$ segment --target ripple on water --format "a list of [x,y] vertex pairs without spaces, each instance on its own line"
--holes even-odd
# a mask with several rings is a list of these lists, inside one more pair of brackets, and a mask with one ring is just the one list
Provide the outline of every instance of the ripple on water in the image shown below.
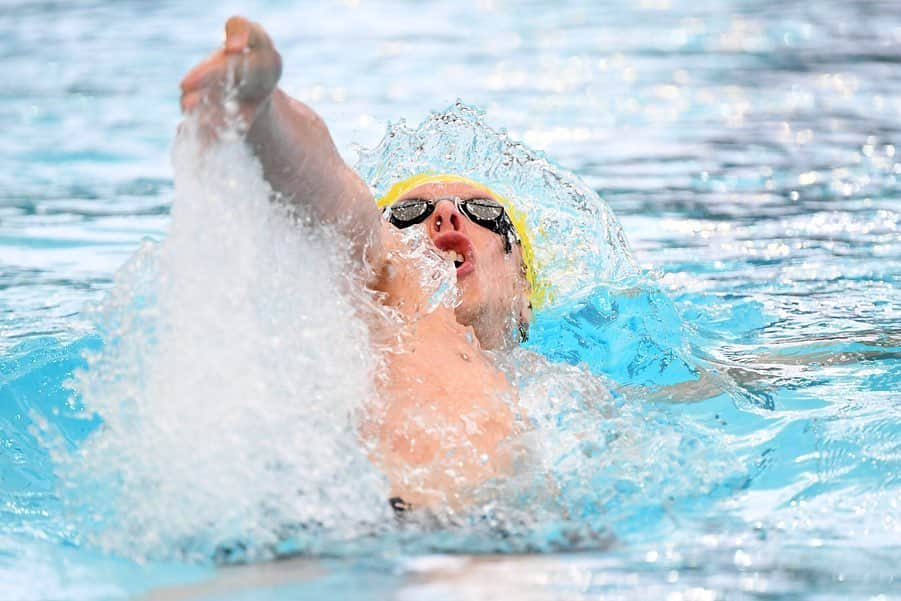
[[[678,398],[697,402],[662,407],[670,442],[684,414],[726,447],[751,478],[711,501],[666,505],[647,512],[661,540],[630,543],[586,560],[566,556],[469,560],[453,565],[415,567],[411,591],[444,594],[458,586],[485,596],[523,586],[522,574],[534,570],[534,583],[579,597],[617,595],[626,598],[828,594],[865,597],[891,594],[897,578],[898,502],[899,272],[897,189],[901,76],[898,67],[899,15],[894,0],[807,3],[673,1],[630,6],[532,3],[527,11],[499,3],[417,6],[417,14],[433,31],[414,31],[406,7],[363,3],[303,6],[259,1],[251,10],[272,32],[286,58],[285,87],[321,110],[343,152],[351,140],[373,145],[388,119],[417,118],[460,97],[488,109],[488,119],[570,167],[607,200],[622,222],[638,263],[660,274],[658,291],[673,300],[647,344],[640,327],[612,333],[649,300],[647,295],[613,309],[604,293],[536,324],[533,348],[550,348],[555,359],[638,384],[690,379]],[[172,3],[55,4],[14,2],[0,18],[0,49],[6,76],[0,84],[0,119],[6,128],[0,177],[0,435],[16,467],[3,473],[4,532],[0,536],[0,584],[21,583],[25,573],[36,586],[8,589],[10,599],[41,589],[49,597],[124,597],[140,588],[126,564],[108,564],[85,549],[35,543],[40,539],[74,541],[57,520],[46,453],[26,428],[35,413],[78,441],[77,420],[66,413],[67,380],[92,329],[80,309],[113,285],[113,274],[145,237],[162,238],[173,193],[167,151],[178,115],[176,82],[187,67],[215,45],[223,15]],[[336,571],[352,583],[370,576],[392,592],[403,588],[379,567],[368,573],[358,566]],[[160,568],[159,582],[178,580],[177,568]],[[607,498],[637,499],[634,488]],[[702,387],[705,372],[715,385]]]

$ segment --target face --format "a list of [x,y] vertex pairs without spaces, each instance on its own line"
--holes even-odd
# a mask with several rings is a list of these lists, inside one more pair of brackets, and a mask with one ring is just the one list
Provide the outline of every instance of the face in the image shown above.
[[462,294],[462,301],[456,310],[457,322],[473,327],[483,348],[497,348],[507,345],[518,331],[517,325],[530,319],[529,300],[530,289],[525,278],[520,245],[513,243],[511,252],[506,253],[504,237],[472,221],[457,209],[453,199],[494,198],[483,189],[466,183],[449,183],[427,183],[410,190],[396,201],[417,198],[432,200],[439,199],[432,214],[421,224],[413,227],[424,227],[433,244],[455,262],[458,286]]

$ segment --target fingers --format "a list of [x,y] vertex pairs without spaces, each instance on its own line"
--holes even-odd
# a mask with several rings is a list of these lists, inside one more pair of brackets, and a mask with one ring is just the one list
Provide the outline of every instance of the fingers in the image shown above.
[[225,79],[226,56],[222,50],[217,50],[187,73],[180,84],[181,94],[180,104],[182,112],[186,113],[195,109],[203,99],[219,91]]
[[243,103],[256,103],[268,96],[276,86],[281,74],[281,58],[268,36],[261,26],[242,17],[234,16],[227,21],[225,26],[226,40],[223,48],[215,51],[187,73],[181,82],[181,108],[184,113],[196,109],[201,102],[207,100],[210,106],[215,106],[227,88],[237,91],[237,100]]
[[259,99],[269,95],[276,86],[280,78],[282,68],[280,54],[273,49],[268,51],[254,50],[240,58],[238,67],[240,76],[237,80],[241,95],[251,99]]
[[182,112],[187,113],[195,109],[200,103],[203,98],[201,90],[189,92],[181,94],[180,104]]
[[272,44],[270,39],[263,28],[258,24],[250,21],[243,17],[237,16],[232,16],[226,23],[225,30],[226,34],[225,51],[229,54],[238,53],[260,48],[271,48]]
[[265,30],[257,23],[251,23],[251,27],[248,39],[248,47],[251,49],[256,49],[261,48],[274,50],[272,42]]
[[214,52],[188,72],[180,83],[180,87],[183,93],[187,93],[195,90],[204,85],[205,81],[209,80],[220,67],[223,62],[223,52],[220,50]]

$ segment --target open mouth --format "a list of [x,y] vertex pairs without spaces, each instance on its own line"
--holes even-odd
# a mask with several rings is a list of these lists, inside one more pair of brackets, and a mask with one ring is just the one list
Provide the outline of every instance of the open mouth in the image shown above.
[[447,258],[454,263],[455,268],[460,268],[464,263],[466,257],[456,251],[452,250],[446,253]]
[[472,245],[468,238],[464,235],[454,232],[442,235],[434,239],[435,246],[441,251],[443,251],[445,257],[454,264],[458,279],[470,273],[474,268],[472,258]]

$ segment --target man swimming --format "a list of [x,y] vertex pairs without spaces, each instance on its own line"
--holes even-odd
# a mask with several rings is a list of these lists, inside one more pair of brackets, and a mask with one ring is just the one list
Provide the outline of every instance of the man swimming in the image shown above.
[[[203,135],[212,137],[227,124],[239,130],[262,164],[264,177],[281,197],[344,234],[367,285],[391,313],[399,317],[399,331],[391,332],[395,342],[386,354],[384,375],[376,380],[380,398],[361,430],[372,446],[371,458],[388,476],[394,497],[401,497],[406,505],[464,505],[468,492],[483,482],[509,472],[511,459],[506,447],[518,428],[517,392],[484,350],[501,350],[516,345],[526,332],[531,315],[532,274],[522,236],[513,223],[511,207],[484,185],[455,175],[423,174],[396,184],[378,204],[361,178],[342,160],[322,119],[314,111],[278,88],[282,60],[262,27],[234,16],[226,24],[226,44],[189,72],[181,83],[183,112],[196,116]],[[411,258],[406,234],[419,231],[422,241],[453,262],[460,303],[432,305],[428,288],[423,282],[421,264]],[[386,324],[374,318],[369,327],[376,332]]]

